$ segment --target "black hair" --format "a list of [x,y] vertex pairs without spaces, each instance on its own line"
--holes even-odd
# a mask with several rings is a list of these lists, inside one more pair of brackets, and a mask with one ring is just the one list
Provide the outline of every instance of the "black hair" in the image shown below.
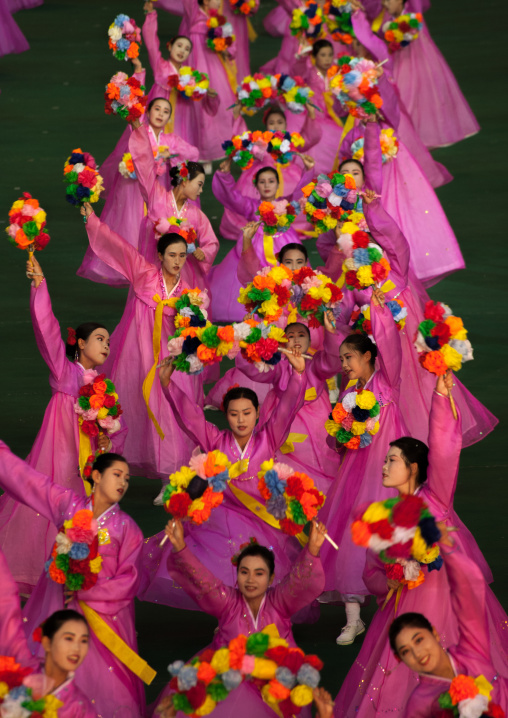
[[184,35],[177,35],[173,37],[166,43],[166,46],[169,50],[172,45],[179,39],[185,39],[189,41],[191,46],[191,52],[193,47],[193,43],[192,41],[188,36]]
[[[206,174],[203,166],[200,162],[187,161],[186,164],[188,171],[188,177],[185,178],[189,181],[191,181],[196,178],[200,174]],[[179,167],[175,166],[170,168],[169,173],[171,180],[171,185],[176,188],[182,181],[179,175]]]
[[365,173],[363,165],[359,160],[354,159],[350,158],[351,159],[346,159],[341,162],[339,166],[339,172],[342,172],[342,167],[347,163],[353,163],[357,165],[361,170],[362,174],[362,176],[365,180]]
[[266,547],[258,544],[250,544],[242,550],[238,557],[237,566],[237,572],[239,571],[242,560],[247,557],[254,556],[260,557],[264,560],[268,567],[270,577],[273,576],[275,568],[275,560],[274,553]]
[[288,252],[293,250],[297,250],[303,254],[307,263],[308,259],[308,254],[306,248],[301,244],[294,242],[292,242],[285,245],[279,250],[278,255],[278,259],[279,263],[283,262],[284,255]]
[[174,244],[181,243],[187,248],[187,244],[185,239],[179,234],[175,232],[171,232],[163,235],[160,237],[157,243],[157,253],[163,255],[168,247]]
[[266,126],[269,119],[272,115],[281,115],[286,121],[286,115],[282,108],[278,105],[271,105],[265,113],[263,117],[263,122]]
[[346,345],[357,351],[363,355],[370,350],[371,353],[370,365],[374,366],[378,351],[376,345],[368,336],[354,333],[347,336],[342,343],[341,346]]
[[413,612],[409,612],[400,615],[391,623],[388,634],[390,646],[393,652],[397,654],[396,641],[398,634],[405,628],[411,627],[425,629],[432,632],[433,628],[431,624],[425,616],[419,613]]
[[69,609],[63,609],[55,612],[48,617],[41,625],[42,636],[52,640],[54,636],[65,623],[69,621],[81,621],[88,629],[88,624],[84,616],[75,610]]
[[229,403],[232,401],[243,398],[247,399],[251,401],[255,409],[257,410],[259,406],[259,401],[256,393],[252,389],[244,387],[235,387],[228,390],[223,399],[224,412],[228,413],[227,412]]
[[157,97],[153,99],[152,99],[148,105],[146,112],[149,113],[155,103],[156,102],[160,100],[165,102],[169,104],[170,110],[170,118],[172,114],[172,107],[170,102],[167,98],[161,97]]
[[87,322],[78,326],[75,332],[75,344],[70,344],[67,340],[66,345],[66,355],[72,359],[74,359],[76,351],[78,352],[78,357],[80,351],[78,343],[79,338],[86,341],[95,330],[102,329],[108,331],[104,324],[93,322]]
[[412,437],[405,436],[390,442],[389,446],[401,449],[401,456],[408,469],[411,463],[417,463],[418,471],[416,478],[417,485],[423,484],[427,478],[427,472],[429,463],[428,459],[429,449],[425,443]]
[[290,322],[285,328],[285,333],[292,327],[300,327],[304,329],[310,341],[311,336],[310,333],[308,326],[301,322]]
[[261,174],[268,171],[273,173],[275,176],[277,180],[277,184],[279,184],[279,177],[277,171],[274,167],[269,166],[265,166],[258,170],[255,175],[253,181],[254,185],[257,185],[259,178]]
[[[92,466],[92,471],[97,470],[101,474],[109,468],[116,462],[122,462],[128,465],[128,461],[122,455],[112,452],[104,452],[106,453],[101,453],[96,457]],[[92,472],[89,476],[84,478],[93,486],[94,482],[92,476]]]
[[331,42],[325,39],[320,39],[315,42],[312,46],[312,56],[315,58],[319,52],[319,51],[325,47],[329,47],[333,52],[333,46]]

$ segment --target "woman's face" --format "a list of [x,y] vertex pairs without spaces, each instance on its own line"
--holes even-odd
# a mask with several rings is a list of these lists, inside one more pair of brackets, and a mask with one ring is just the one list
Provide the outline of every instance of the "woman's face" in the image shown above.
[[102,365],[108,357],[110,352],[110,336],[108,331],[102,327],[93,331],[86,340],[78,339],[79,357],[81,364],[85,359],[87,364],[98,366]]
[[103,499],[108,503],[112,505],[119,502],[125,495],[128,489],[130,476],[129,473],[129,467],[127,463],[120,461],[116,461],[101,473],[95,469],[92,473],[92,477],[94,484],[94,490],[96,494],[100,494]]
[[370,363],[371,352],[369,351],[364,354],[344,343],[340,348],[340,357],[342,368],[342,372],[349,381],[363,379],[371,375],[373,370]]
[[239,591],[246,599],[252,600],[263,597],[273,580],[273,576],[270,576],[268,565],[261,556],[245,556],[242,560],[238,568],[237,578]]
[[295,271],[301,268],[306,265],[306,259],[304,253],[296,249],[292,249],[285,252],[282,259],[281,264],[287,267],[293,271]]
[[205,175],[200,172],[194,179],[187,181],[183,182],[180,186],[182,187],[183,193],[186,198],[195,201],[201,195],[204,187],[205,181]]
[[405,627],[398,634],[396,640],[396,650],[399,657],[412,671],[431,674],[438,673],[446,656],[445,652],[439,642],[439,637],[434,628],[432,632],[425,628],[413,627]]
[[221,7],[221,0],[204,0],[203,5],[206,11],[207,10],[217,10],[219,11]]
[[183,241],[181,242],[176,242],[166,247],[164,255],[158,254],[160,260],[163,268],[169,275],[176,277],[180,272],[187,258],[187,244]]
[[298,348],[302,353],[306,353],[310,345],[310,338],[308,333],[305,328],[298,325],[291,326],[285,330],[285,337],[289,340],[285,345],[284,343],[285,348],[289,349]]
[[383,485],[386,488],[393,488],[399,490],[408,484],[411,474],[411,468],[406,465],[401,449],[399,447],[391,446],[386,456],[382,471]]
[[148,120],[151,127],[155,130],[161,130],[169,120],[171,116],[171,106],[168,101],[161,99],[157,99],[152,106],[148,114]]
[[404,8],[404,4],[403,0],[382,0],[382,5],[388,13],[394,17],[396,17],[401,14]]
[[47,656],[46,661],[65,673],[75,672],[87,655],[89,642],[89,630],[87,626],[83,621],[75,620],[69,620],[64,623],[51,639],[47,637],[42,637],[42,644]]
[[349,174],[353,176],[357,189],[361,189],[364,184],[364,174],[362,168],[355,162],[345,162],[341,167],[340,172],[343,174]]
[[240,438],[248,437],[254,429],[259,416],[259,409],[256,410],[251,400],[246,398],[239,398],[229,402],[227,410],[227,418],[230,428],[234,435]]
[[315,57],[315,62],[318,69],[325,72],[331,67],[334,61],[334,53],[332,47],[325,46],[320,49]]
[[179,38],[172,43],[170,49],[170,59],[175,63],[180,65],[187,61],[192,48],[191,40],[181,37],[183,38]]
[[279,131],[285,133],[287,127],[286,120],[285,116],[281,113],[271,113],[266,123],[266,129],[269,131],[275,132]]
[[265,171],[260,174],[256,183],[256,187],[261,197],[265,201],[274,200],[275,198],[278,187],[278,178],[274,172],[270,171]]

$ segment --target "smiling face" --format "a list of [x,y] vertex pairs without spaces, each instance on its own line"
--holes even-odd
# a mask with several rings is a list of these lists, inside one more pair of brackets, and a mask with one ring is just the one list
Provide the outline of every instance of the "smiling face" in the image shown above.
[[357,189],[361,189],[364,184],[364,176],[363,171],[359,165],[355,162],[346,162],[341,165],[340,172],[343,174],[349,174],[353,176]]
[[271,201],[275,199],[276,194],[279,184],[277,175],[270,169],[259,174],[256,184],[256,187],[263,201]]
[[288,341],[285,345],[286,349],[291,349],[295,348],[299,349],[302,353],[306,353],[310,345],[310,338],[308,332],[305,328],[297,324],[289,327],[285,331],[285,335]]
[[64,623],[51,639],[45,635],[42,639],[42,645],[46,653],[46,663],[45,667],[47,672],[56,669],[63,673],[75,672],[84,659],[88,651],[89,639],[89,630],[87,626],[83,621],[75,620],[69,620]]
[[237,579],[238,581],[238,587],[242,595],[248,600],[253,600],[262,598],[273,580],[273,576],[270,576],[269,568],[267,564],[261,556],[247,556],[242,559],[238,569]]
[[357,381],[361,379],[367,380],[372,374],[374,370],[370,363],[371,353],[369,350],[364,354],[344,343],[340,348],[340,358],[342,367],[342,371],[348,380],[353,380]]
[[301,268],[306,265],[306,259],[304,253],[296,249],[292,249],[285,252],[281,264],[287,267],[293,271],[295,271]]
[[275,112],[270,115],[266,123],[266,129],[269,131],[275,132],[279,131],[285,133],[287,128],[286,119],[283,113]]
[[316,67],[324,73],[331,67],[334,61],[334,55],[333,48],[326,46],[320,49],[317,53],[315,57],[315,61]]
[[87,368],[101,365],[105,362],[109,355],[110,349],[110,336],[108,331],[104,328],[98,328],[92,332],[86,340],[78,339],[79,355],[79,360],[81,364],[86,365]]
[[162,264],[163,270],[172,277],[176,277],[180,272],[187,258],[187,246],[185,241],[172,243],[164,250],[164,255],[158,254],[159,259]]
[[183,182],[180,186],[185,197],[188,199],[195,201],[202,194],[205,182],[205,174],[199,173],[194,179]]
[[257,422],[259,415],[259,409],[255,409],[254,405],[250,399],[242,398],[230,400],[227,409],[227,419],[231,430],[236,438],[244,438],[250,436]]
[[449,663],[445,652],[439,642],[439,636],[434,628],[432,632],[424,628],[407,626],[398,633],[395,644],[398,657],[413,671],[423,673],[438,675],[442,675],[444,668]]
[[148,120],[151,127],[156,131],[161,130],[169,120],[171,116],[171,106],[169,102],[163,99],[156,99],[148,113]]
[[408,493],[412,477],[414,479],[417,473],[417,464],[415,463],[408,466],[405,461],[402,451],[399,447],[391,446],[386,456],[382,472],[384,488],[395,488],[401,493]]
[[119,502],[125,495],[128,489],[130,476],[128,464],[122,461],[116,461],[101,473],[97,470],[92,471],[92,477],[94,484],[94,491],[97,497],[102,500],[107,504],[112,505]]
[[177,65],[181,65],[186,62],[189,55],[191,51],[192,47],[191,41],[187,38],[182,37],[177,39],[171,44],[170,49],[170,58],[173,63]]

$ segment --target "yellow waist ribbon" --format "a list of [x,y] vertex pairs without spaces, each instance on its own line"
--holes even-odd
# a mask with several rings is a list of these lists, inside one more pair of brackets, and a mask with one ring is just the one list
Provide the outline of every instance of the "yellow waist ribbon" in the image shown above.
[[155,377],[160,351],[163,311],[164,306],[170,306],[170,300],[162,300],[159,294],[154,294],[153,299],[157,304],[155,311],[153,334],[152,340],[154,363],[143,383],[142,390],[143,396],[147,409],[148,414],[153,423],[160,438],[164,440],[164,434],[158,422],[149,405],[149,400]]
[[176,110],[177,90],[174,86],[170,92],[168,100],[171,106],[171,114],[170,118],[166,124],[164,130],[165,134],[173,133],[174,131],[175,114]]
[[250,19],[251,18],[247,18],[247,24],[248,36],[250,43],[255,42],[258,36],[257,32],[255,30]]
[[280,448],[281,453],[286,454],[294,452],[295,449],[294,444],[297,443],[304,443],[308,436],[307,434],[293,433],[291,432],[284,443]]
[[[267,511],[266,507],[255,498],[234,485],[229,480],[228,484],[230,489],[233,494],[240,502],[243,505],[257,517],[274,528],[280,530],[280,523],[274,516]],[[308,541],[308,537],[302,532],[296,536],[296,537],[302,546],[305,546]]]
[[284,176],[282,168],[280,164],[281,163],[276,163],[276,169],[279,181],[279,184],[276,193],[276,198],[283,197],[284,197]]
[[249,459],[241,459],[233,464],[229,469],[229,475],[232,480],[236,478],[247,471],[249,466]]
[[[91,443],[89,435],[84,433],[80,424],[79,429],[79,466],[80,476],[83,477],[83,471],[89,457],[93,453],[92,450]],[[87,481],[83,480],[85,491],[87,496],[90,496],[91,492],[91,484]]]
[[357,380],[353,379],[349,381],[346,387],[346,391],[347,390],[353,386],[355,386],[357,382]]
[[339,142],[335,159],[333,167],[333,171],[336,172],[340,163],[339,160],[339,152],[342,144],[346,136],[351,130],[354,126],[354,119],[355,119],[353,115],[349,114],[344,125],[342,133]]
[[[398,607],[403,589],[406,586],[403,584],[398,586],[396,590],[396,594],[394,610],[394,616],[396,616]],[[396,589],[391,588],[388,593],[381,609],[383,611]]]
[[382,24],[384,16],[384,7],[372,23],[371,27],[372,31],[376,34],[379,30]]
[[326,110],[328,114],[331,118],[339,127],[343,127],[342,121],[333,109],[334,99],[333,93],[330,90],[323,93],[323,97],[325,102]]
[[222,53],[218,53],[219,59],[223,66],[226,73],[229,84],[236,99],[237,87],[237,75],[236,64],[234,60],[226,59],[223,57]]
[[277,266],[277,261],[274,252],[274,244],[273,235],[263,234],[263,248],[265,256],[266,261],[273,266]]
[[396,285],[390,280],[388,280],[381,286],[381,290],[385,293],[386,293],[396,288]]
[[156,675],[156,671],[151,668],[146,661],[142,658],[126,644],[123,640],[100,616],[95,610],[90,607],[83,601],[78,602],[88,623],[99,641],[119,660],[132,672],[148,685],[151,684]]

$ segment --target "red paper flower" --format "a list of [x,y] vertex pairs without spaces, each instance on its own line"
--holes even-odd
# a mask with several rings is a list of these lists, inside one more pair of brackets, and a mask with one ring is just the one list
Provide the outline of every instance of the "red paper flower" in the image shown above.
[[369,527],[372,534],[377,534],[383,539],[390,540],[393,534],[393,529],[390,522],[386,519],[371,523]]
[[360,288],[360,283],[358,279],[355,271],[352,270],[347,272],[346,271],[345,282],[348,287]]
[[288,668],[296,675],[301,667],[305,661],[305,657],[301,649],[295,648],[291,648],[288,652],[281,665]]
[[202,683],[198,681],[197,685],[191,688],[185,692],[186,697],[194,710],[197,710],[204,702],[206,698],[206,686]]
[[91,437],[95,437],[99,434],[99,430],[95,422],[96,421],[83,421],[81,425],[81,429],[83,432]]
[[286,646],[276,646],[276,647],[268,649],[265,654],[265,657],[276,662],[278,665],[282,665],[282,663],[289,651],[289,648]]
[[395,544],[387,548],[385,553],[387,557],[396,559],[398,558],[411,559],[411,554],[413,542],[411,538],[408,542]]
[[354,249],[359,248],[367,248],[370,240],[369,236],[366,232],[359,230],[352,235],[353,247]]
[[167,504],[165,506],[167,512],[171,514],[176,518],[182,519],[187,516],[189,508],[192,502],[189,495],[186,493],[175,493],[170,497],[169,506],[170,507],[166,508]]
[[392,580],[401,581],[404,579],[404,571],[402,565],[398,563],[392,564],[385,564],[385,570],[387,578]]
[[420,517],[421,512],[425,505],[422,499],[417,496],[411,495],[407,495],[393,507],[392,514],[392,520],[395,525],[407,528],[411,528],[417,525]]
[[425,319],[430,319],[437,323],[442,322],[444,314],[444,309],[440,303],[434,302],[432,300],[428,300],[425,305],[424,315]]
[[289,535],[295,536],[302,531],[302,527],[294,522],[290,519],[285,518],[280,521],[281,530],[285,533]]
[[306,663],[310,665],[317,670],[320,671],[322,670],[324,665],[320,658],[316,655],[312,654],[308,655],[306,655],[305,659],[305,663]]
[[298,270],[293,273],[293,280],[296,284],[301,285],[306,278],[314,276],[314,271],[310,268],[305,266]]
[[443,322],[439,322],[431,331],[431,335],[437,337],[438,339],[439,346],[443,346],[448,343],[451,336],[451,333],[449,325]]

